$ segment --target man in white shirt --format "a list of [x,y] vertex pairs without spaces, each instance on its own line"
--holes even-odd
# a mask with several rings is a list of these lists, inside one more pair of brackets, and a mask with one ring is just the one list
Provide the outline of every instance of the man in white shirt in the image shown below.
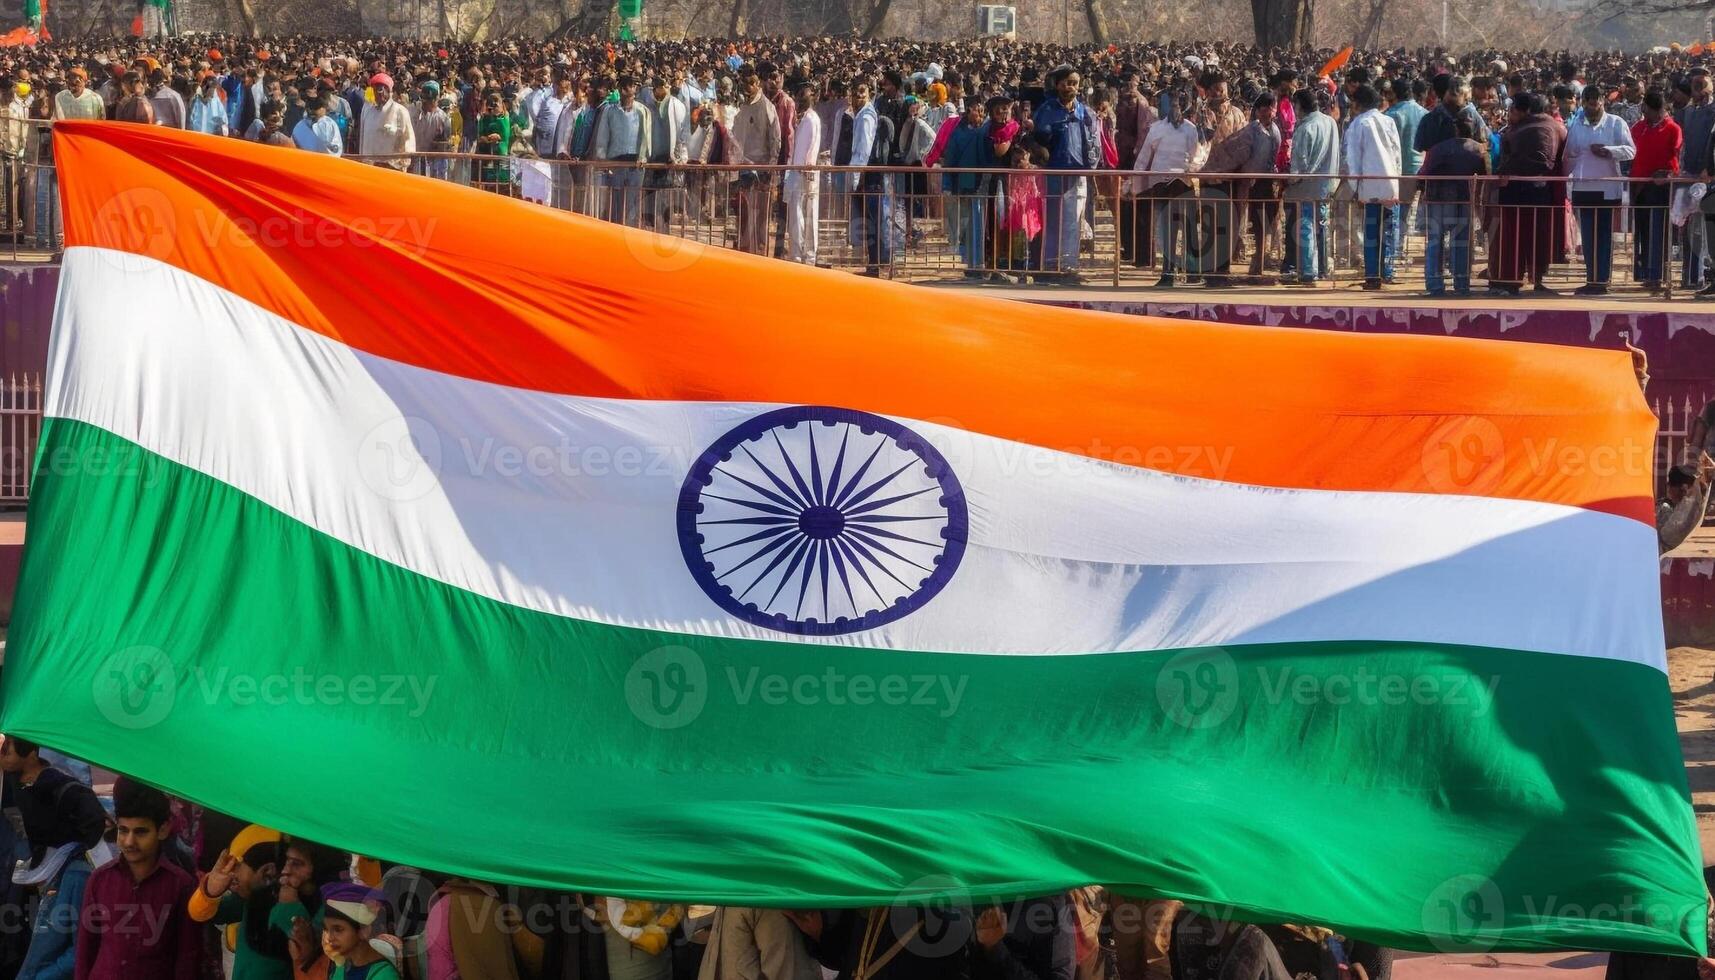
[[[819,240],[819,178],[813,170],[794,170],[787,171],[783,186],[787,219],[788,247],[787,257],[791,261],[812,265],[817,263]],[[788,150],[787,164],[796,167],[813,167],[817,162],[821,143],[820,120],[814,109],[815,86],[810,81],[801,81],[794,92],[794,117],[792,143]]]
[[1394,243],[1399,214],[1399,179],[1403,166],[1398,126],[1378,110],[1379,96],[1375,89],[1362,84],[1352,97],[1358,113],[1345,133],[1347,173],[1357,178],[1355,190],[1365,209],[1364,252],[1365,280],[1363,289],[1379,291],[1384,281],[1394,281]]
[[87,72],[81,67],[75,67],[68,73],[67,88],[55,95],[55,119],[88,119],[97,120],[105,118],[105,104],[100,95],[87,87]]
[[1571,202],[1577,214],[1586,270],[1586,284],[1575,291],[1579,295],[1607,295],[1611,281],[1614,215],[1620,204],[1625,183],[1621,175],[1621,162],[1633,159],[1637,151],[1629,128],[1622,117],[1606,110],[1605,98],[1600,86],[1590,85],[1583,89],[1583,111],[1568,122],[1564,161],[1571,180]]
[[[415,136],[409,110],[403,104],[392,98],[394,80],[384,72],[371,76],[370,85],[374,93],[374,103],[365,106],[362,114],[359,147],[363,153],[378,156],[385,154],[408,154],[416,152]],[[408,169],[411,160],[405,156],[383,156],[370,162],[401,171]]]
[[1165,93],[1160,100],[1163,119],[1149,128],[1138,148],[1133,170],[1141,175],[1130,179],[1128,192],[1151,199],[1154,246],[1161,254],[1163,273],[1156,286],[1162,288],[1175,287],[1177,270],[1185,266],[1185,254],[1175,255],[1174,251],[1179,232],[1185,230],[1188,251],[1193,245],[1188,222],[1195,205],[1189,177],[1181,176],[1198,168],[1207,150],[1197,126],[1183,117],[1183,109],[1189,97],[1187,92]]

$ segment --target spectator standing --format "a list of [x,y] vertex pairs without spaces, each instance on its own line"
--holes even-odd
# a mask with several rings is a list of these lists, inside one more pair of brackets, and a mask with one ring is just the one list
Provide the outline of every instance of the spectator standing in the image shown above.
[[1636,230],[1632,276],[1651,292],[1660,292],[1667,268],[1667,244],[1672,226],[1667,219],[1672,188],[1669,180],[1678,174],[1684,137],[1676,121],[1667,111],[1667,98],[1661,89],[1651,89],[1643,95],[1643,116],[1631,128],[1631,137],[1637,153],[1631,162],[1631,226]]
[[[761,78],[755,71],[749,71],[741,76],[743,102],[730,130],[737,164],[767,166],[775,164],[781,157],[782,131],[775,105],[764,96]],[[767,245],[770,189],[772,185],[771,172],[764,170],[745,170],[739,175],[738,237],[740,250],[763,255]]]
[[31,130],[28,107],[19,95],[19,87],[27,88],[27,84],[15,82],[12,78],[0,77],[0,165],[4,168],[0,175],[0,180],[3,184],[5,221],[8,227],[16,227],[22,224],[28,209],[26,194],[28,187],[25,159],[30,148]]
[[671,980],[673,958],[668,952],[672,934],[683,918],[685,906],[644,900],[611,898],[605,900],[609,980]]
[[[770,162],[781,165],[786,164],[794,141],[794,121],[797,109],[792,94],[787,91],[783,69],[776,64],[764,63],[758,66],[758,74],[762,81],[762,96],[773,105],[780,132],[777,158]],[[787,224],[784,194],[774,203],[775,227],[773,256],[777,258],[785,258]],[[771,175],[770,187],[775,186]]]
[[167,797],[159,791],[124,778],[115,786],[114,797],[119,858],[92,872],[83,897],[81,923],[76,945],[76,980],[195,980],[201,955],[201,926],[188,914],[188,903],[197,884],[192,875],[164,857],[172,811]]
[[1475,139],[1475,130],[1470,118],[1460,115],[1454,118],[1455,137],[1435,144],[1425,156],[1421,170],[1427,234],[1425,254],[1426,289],[1432,297],[1444,294],[1447,267],[1451,266],[1455,295],[1470,295],[1471,249],[1474,220],[1474,176],[1489,174],[1488,153]]
[[[988,264],[987,247],[990,237],[986,225],[987,211],[985,199],[992,182],[990,174],[979,172],[949,172],[942,177],[943,187],[947,194],[946,206],[957,225],[961,257],[965,264],[964,276],[971,279],[983,278]],[[996,167],[986,122],[986,107],[977,99],[967,101],[966,111],[946,142],[940,162],[949,171],[978,171]]]
[[1071,904],[1065,894],[1027,899],[1006,906],[990,906],[977,915],[970,961],[973,980],[1014,980],[1019,977],[1037,980],[1073,980],[1076,964],[1076,922]]
[[[292,134],[293,143],[300,149],[337,156],[342,155],[344,150],[343,140],[337,125],[328,114],[328,107],[325,99],[318,98],[308,102],[306,115],[299,121]],[[193,130],[198,116],[198,102],[193,102]]]
[[[1423,155],[1415,146],[1417,130],[1428,111],[1414,98],[1413,83],[1403,78],[1396,78],[1391,81],[1392,103],[1385,112],[1398,128],[1401,158],[1400,200],[1394,222],[1395,232],[1393,251],[1396,256],[1403,252],[1405,231],[1412,219],[1412,207],[1418,192],[1417,182],[1413,179],[1421,167]],[[1426,88],[1419,80],[1415,85]]]
[[[1715,175],[1711,173],[1712,136],[1715,132],[1715,101],[1712,97],[1711,79],[1706,73],[1691,77],[1689,102],[1675,114],[1683,135],[1680,165],[1681,172],[1696,175],[1700,181],[1709,182]],[[1708,281],[1708,244],[1705,239],[1705,222],[1689,220],[1683,228],[1683,282],[1688,289],[1701,289]]]
[[63,120],[97,120],[105,118],[105,104],[99,94],[87,87],[87,72],[81,67],[73,67],[67,77],[67,87],[54,97],[55,118]]
[[[867,264],[863,275],[879,278],[882,267],[892,262],[892,243],[886,217],[891,211],[889,176],[884,172],[867,170],[861,173],[843,173],[843,185],[851,189],[849,233],[852,246],[863,248]],[[843,132],[836,146],[834,165],[842,167],[884,167],[891,154],[894,132],[891,121],[880,115],[871,100],[869,82],[860,80],[850,86],[848,114],[841,119]]]
[[[411,121],[413,133],[417,141],[419,152],[448,153],[453,151],[455,130],[450,117],[440,104],[441,89],[438,83],[429,80],[420,87],[418,102],[411,107]],[[449,172],[450,160],[443,158],[418,158],[413,163],[413,172],[445,180]],[[557,206],[565,206],[556,202]]]
[[1332,275],[1327,240],[1331,201],[1337,189],[1342,157],[1339,126],[1333,119],[1319,109],[1315,93],[1307,88],[1294,93],[1296,124],[1289,171],[1295,177],[1286,186],[1288,234],[1296,240],[1295,261],[1292,271],[1297,285],[1313,286],[1317,280]]
[[639,226],[641,203],[642,173],[639,164],[649,158],[653,127],[652,113],[636,99],[638,81],[626,74],[617,80],[619,100],[606,106],[598,115],[591,145],[591,158],[608,165],[601,178],[607,190],[603,217],[631,228]]
[[1159,288],[1175,287],[1177,270],[1185,267],[1185,256],[1177,253],[1176,239],[1180,229],[1186,232],[1186,251],[1192,246],[1188,209],[1194,204],[1189,176],[1183,176],[1198,168],[1204,148],[1198,128],[1182,114],[1189,96],[1175,91],[1161,96],[1162,119],[1150,127],[1139,148],[1133,168],[1138,174],[1128,182],[1130,193],[1149,203],[1156,247],[1160,251],[1162,275],[1155,285]]
[[[783,195],[786,208],[789,242],[788,260],[808,265],[817,265],[819,248],[819,176],[811,169],[793,169],[787,171],[783,181]],[[809,81],[800,81],[796,86],[792,141],[786,162],[794,168],[812,168],[818,161],[821,143],[821,121],[814,107],[815,86]]]
[[1634,142],[1623,119],[1606,111],[1606,97],[1595,84],[1583,87],[1583,111],[1569,120],[1565,153],[1566,170],[1571,179],[1571,202],[1577,214],[1586,270],[1586,284],[1575,291],[1580,295],[1604,295],[1610,291],[1615,212],[1619,207],[1624,188],[1620,165],[1636,156]]
[[1045,228],[1043,237],[1041,272],[1058,275],[1061,284],[1076,285],[1084,282],[1079,273],[1080,223],[1088,193],[1086,179],[1076,172],[1095,168],[1101,157],[1091,113],[1079,98],[1082,77],[1071,65],[1059,65],[1048,77],[1055,96],[1044,102],[1034,117],[1034,138],[1048,149],[1050,155],[1045,190]]
[[820,980],[821,971],[806,947],[804,937],[785,912],[779,910],[738,907],[721,907],[715,912],[706,948],[698,972],[698,980]]
[[1383,283],[1394,280],[1394,244],[1398,210],[1401,151],[1397,127],[1379,111],[1376,90],[1363,84],[1351,97],[1358,114],[1348,127],[1345,138],[1347,172],[1358,179],[1355,190],[1358,200],[1364,203],[1364,289],[1379,290]]
[[189,110],[189,129],[195,132],[220,136],[229,135],[227,116],[219,91],[218,80],[209,74],[202,79],[197,92],[192,98]]
[[365,154],[382,157],[370,162],[399,171],[407,170],[411,162],[408,156],[391,155],[416,153],[417,146],[409,110],[393,98],[394,82],[390,74],[378,73],[370,78],[370,86],[374,94],[374,103],[363,106],[359,144]]
[[1491,293],[1518,295],[1525,281],[1534,282],[1533,292],[1550,296],[1555,292],[1542,283],[1553,254],[1557,216],[1554,189],[1546,179],[1560,173],[1564,151],[1564,129],[1547,116],[1542,99],[1531,93],[1518,93],[1509,112],[1509,124],[1502,136],[1502,155],[1495,173],[1511,178],[1499,188],[1500,219],[1491,262]]
[[157,124],[177,129],[187,128],[188,121],[185,102],[182,96],[169,85],[167,73],[159,68],[154,68],[149,75],[149,93],[155,114]]
[[45,763],[39,744],[9,735],[0,746],[0,770],[4,770],[4,805],[18,809],[29,849],[34,881],[24,882],[14,873],[14,881],[32,884],[41,891],[27,953],[17,975],[18,980],[47,980],[72,974],[83,894],[92,869],[85,852],[101,843],[108,817],[92,790],[61,769]]
[[651,228],[658,232],[667,233],[672,214],[682,211],[680,200],[684,184],[683,165],[687,162],[689,134],[689,111],[683,101],[673,96],[665,75],[657,75],[651,86],[650,118],[651,128],[648,163],[659,165],[645,174],[646,218]]

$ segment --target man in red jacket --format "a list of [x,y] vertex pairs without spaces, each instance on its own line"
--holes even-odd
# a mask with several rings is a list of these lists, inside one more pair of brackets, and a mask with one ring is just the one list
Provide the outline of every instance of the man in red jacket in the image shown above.
[[1669,179],[1678,174],[1683,135],[1679,126],[1666,109],[1666,99],[1661,90],[1655,88],[1644,95],[1641,119],[1630,130],[1637,151],[1632,163],[1632,216],[1637,238],[1634,278],[1652,293],[1661,290],[1664,276],[1664,259],[1670,226],[1668,218],[1672,186]]

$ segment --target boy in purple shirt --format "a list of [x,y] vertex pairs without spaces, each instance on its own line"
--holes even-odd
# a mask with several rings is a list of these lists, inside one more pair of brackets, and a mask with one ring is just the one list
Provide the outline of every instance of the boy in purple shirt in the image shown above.
[[202,927],[188,915],[187,903],[197,884],[190,874],[162,857],[171,810],[166,796],[157,790],[126,779],[116,784],[114,797],[120,858],[93,871],[86,887],[76,945],[75,980],[195,980],[198,970]]

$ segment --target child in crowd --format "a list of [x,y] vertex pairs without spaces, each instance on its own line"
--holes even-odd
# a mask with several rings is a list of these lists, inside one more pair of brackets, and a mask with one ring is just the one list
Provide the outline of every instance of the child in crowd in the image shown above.
[[1042,178],[1039,171],[1049,158],[1046,149],[1029,137],[1022,137],[1012,144],[1009,156],[1009,166],[1016,172],[1008,175],[1008,183],[1005,214],[1000,227],[1001,250],[997,253],[1001,267],[1017,273],[1021,281],[1029,281],[1027,270],[1035,269],[1030,257],[1036,254],[1034,244],[1043,229],[1044,202]]

